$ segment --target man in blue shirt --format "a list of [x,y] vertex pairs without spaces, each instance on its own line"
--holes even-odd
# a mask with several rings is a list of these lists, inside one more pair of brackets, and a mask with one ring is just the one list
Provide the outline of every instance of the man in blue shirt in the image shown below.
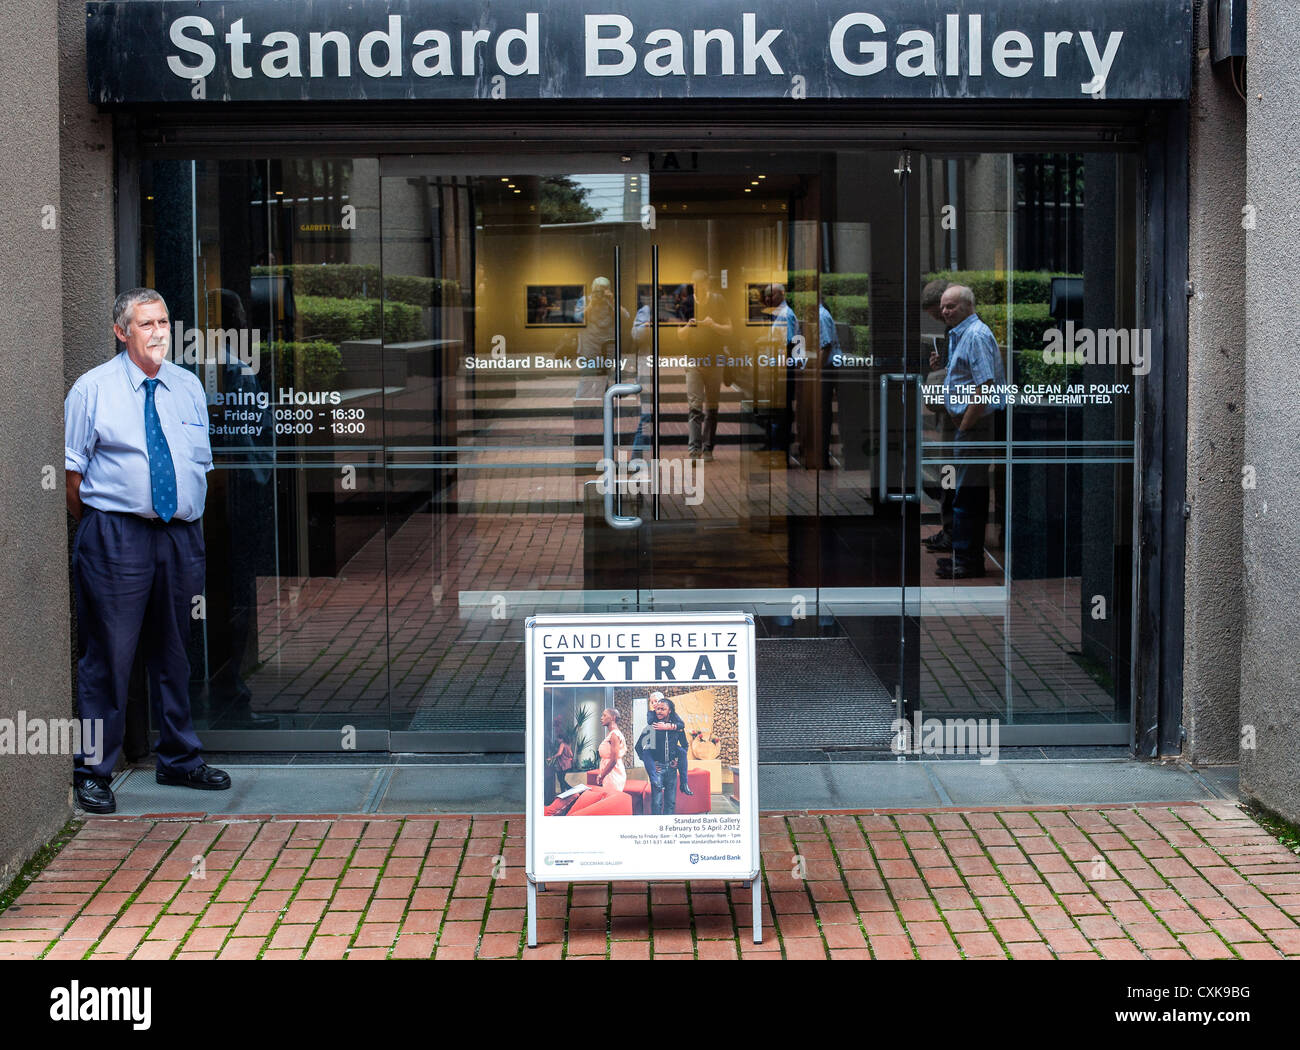
[[[799,324],[798,317],[788,302],[785,286],[779,282],[764,286],[762,294],[763,309],[770,321],[766,350],[772,360],[766,368],[771,378],[770,420],[767,425],[768,446],[773,452],[788,453],[792,436],[796,381],[799,371],[806,365],[807,351],[798,346]],[[785,466],[783,455],[781,465]],[[782,389],[778,392],[778,383]]]
[[128,682],[136,649],[141,640],[160,734],[157,752],[157,783],[213,790],[228,789],[229,775],[204,763],[190,713],[187,646],[195,601],[204,592],[205,554],[201,522],[207,488],[206,472],[212,469],[205,393],[196,376],[166,360],[170,338],[168,310],[160,295],[149,288],[120,294],[114,304],[114,333],[126,348],[108,362],[79,377],[65,400],[65,467],[68,509],[79,523],[74,544],[73,573],[82,654],[78,663],[78,716],[101,721],[102,760],[91,766],[82,754],[74,757],[74,782],[78,804],[88,812],[111,813],[117,808],[109,782],[123,743]]
[[967,286],[951,285],[944,291],[939,304],[944,323],[948,325],[948,366],[944,386],[945,403],[955,428],[956,489],[953,502],[952,559],[940,559],[936,573],[942,579],[960,579],[985,576],[983,555],[989,498],[987,465],[969,460],[989,457],[993,452],[994,426],[992,413],[1003,410],[1005,375],[1000,349],[989,327],[977,317],[973,292]]

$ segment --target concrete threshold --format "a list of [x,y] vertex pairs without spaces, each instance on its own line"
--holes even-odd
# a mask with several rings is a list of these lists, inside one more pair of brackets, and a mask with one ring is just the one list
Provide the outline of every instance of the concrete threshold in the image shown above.
[[[961,761],[910,759],[899,761],[764,764],[759,766],[758,795],[762,812],[1006,807],[1223,801],[1237,802],[1236,766],[1197,770],[1181,763],[1155,763],[1126,759]],[[119,816],[195,815],[518,814],[525,809],[525,772],[522,764],[301,765],[231,764],[232,788],[224,792],[207,792],[157,785],[152,769],[135,768],[124,771],[113,782]]]

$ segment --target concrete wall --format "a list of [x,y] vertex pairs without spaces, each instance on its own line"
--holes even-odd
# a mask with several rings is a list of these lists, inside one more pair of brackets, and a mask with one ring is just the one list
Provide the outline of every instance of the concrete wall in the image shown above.
[[100,114],[88,101],[86,87],[85,0],[58,0],[60,62],[59,97],[61,169],[63,281],[70,294],[64,297],[62,315],[65,339],[64,376],[65,392],[80,375],[111,357],[119,349],[111,331],[111,306],[117,291],[115,277],[116,253],[112,117]]
[[[0,576],[0,719],[63,719],[71,714],[68,650],[69,646],[62,438],[63,350],[61,239],[67,218],[61,206],[60,185],[58,11],[54,0],[0,6],[0,35],[10,50],[0,70],[0,127],[4,128],[5,149],[0,152],[0,225],[0,285],[5,289],[0,324],[0,535],[4,569]],[[66,821],[71,812],[71,758],[66,756],[4,754],[0,756],[0,885],[7,885],[21,865]]]
[[1300,45],[1300,19],[1296,18],[1295,0],[1252,0],[1248,22],[1247,153],[1245,203],[1255,209],[1255,228],[1246,231],[1246,403],[1244,463],[1255,470],[1256,487],[1244,492],[1243,538],[1245,615],[1241,654],[1241,715],[1243,731],[1254,728],[1255,748],[1242,747],[1242,792],[1294,821],[1300,821],[1300,608],[1300,486],[1296,475],[1300,456],[1300,368],[1298,364],[1296,287],[1300,284],[1300,152],[1300,65],[1294,60]]
[[1184,724],[1188,733],[1183,755],[1195,763],[1230,763],[1238,761],[1240,642],[1243,602],[1240,554],[1242,539],[1242,450],[1245,425],[1245,238],[1241,210],[1245,197],[1246,106],[1235,89],[1226,62],[1216,67],[1210,63],[1207,7],[1202,7],[1198,24],[1189,138],[1189,275],[1195,291],[1189,303],[1187,498],[1192,510],[1186,529],[1184,652]]

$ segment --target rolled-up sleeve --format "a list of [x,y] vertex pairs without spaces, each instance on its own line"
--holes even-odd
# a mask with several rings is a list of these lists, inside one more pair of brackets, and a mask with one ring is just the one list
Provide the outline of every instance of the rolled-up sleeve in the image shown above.
[[92,408],[83,389],[75,384],[65,400],[65,470],[85,475],[93,451],[95,427]]
[[972,344],[969,360],[973,384],[977,386],[1000,383],[999,350],[995,339],[991,335],[977,331],[970,333]]

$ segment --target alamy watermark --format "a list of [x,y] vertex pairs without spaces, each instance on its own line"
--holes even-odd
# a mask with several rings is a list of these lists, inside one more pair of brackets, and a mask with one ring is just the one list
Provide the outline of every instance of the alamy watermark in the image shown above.
[[41,717],[28,717],[26,710],[19,710],[14,718],[0,718],[0,756],[19,755],[83,755],[88,765],[97,765],[103,760],[104,742],[104,724],[102,719],[48,719]]
[[260,369],[262,337],[259,328],[187,328],[182,320],[178,319],[174,323],[168,356],[175,364],[193,365],[197,364],[240,365],[249,373],[256,374]]
[[55,987],[51,990],[49,1016],[52,1021],[86,1022],[91,1021],[130,1022],[133,1030],[142,1031],[151,1028],[151,987],[128,986],[110,987],[84,985],[73,979],[68,985]]
[[597,469],[601,475],[597,483],[597,490],[602,496],[610,491],[621,492],[626,495],[682,495],[687,505],[699,505],[703,500],[703,470],[699,461],[691,458],[648,459],[632,458],[621,452],[613,461],[604,457],[597,462]]
[[891,749],[895,754],[926,755],[979,755],[979,764],[992,764],[998,761],[1000,724],[997,719],[923,718],[918,710],[910,722],[902,717],[891,722]]
[[1063,328],[1046,329],[1043,334],[1043,359],[1046,364],[1131,365],[1135,375],[1148,375],[1151,368],[1151,329],[1095,329],[1075,326],[1074,321],[1067,321]]

